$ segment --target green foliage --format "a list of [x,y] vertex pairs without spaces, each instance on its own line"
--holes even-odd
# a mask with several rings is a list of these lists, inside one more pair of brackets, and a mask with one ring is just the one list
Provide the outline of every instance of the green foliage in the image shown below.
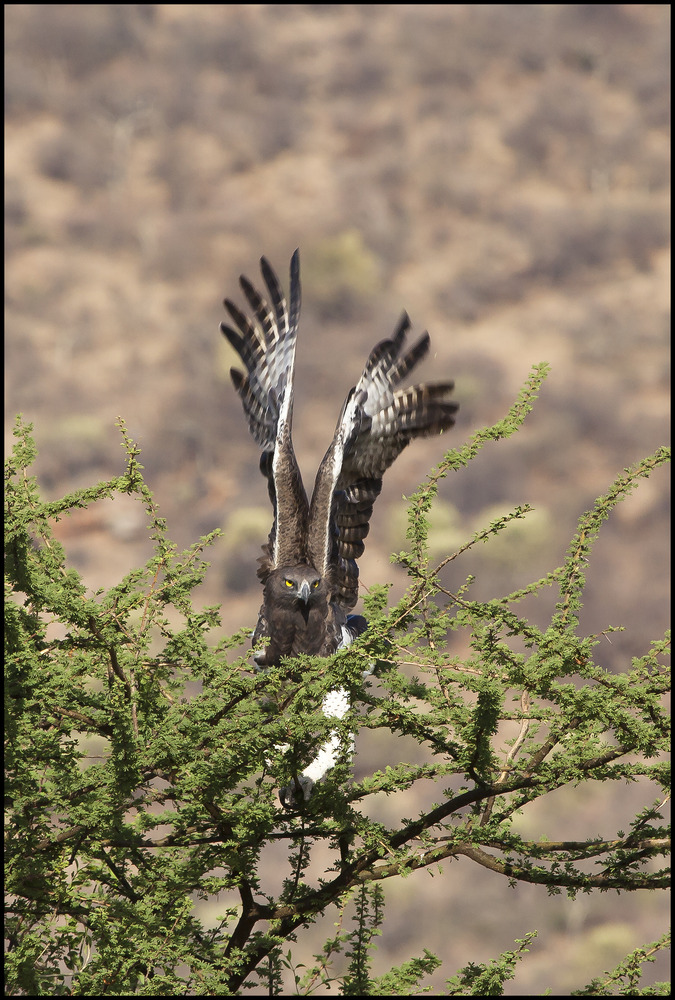
[[533,931],[521,941],[516,942],[519,946],[516,950],[505,952],[489,963],[477,965],[471,963],[460,971],[458,975],[447,980],[448,990],[446,996],[463,996],[467,995],[484,996],[501,996],[503,992],[503,986],[506,981],[514,977],[516,965],[528,951],[527,945],[536,935]]
[[671,994],[671,984],[666,982],[656,983],[653,987],[639,988],[645,962],[653,962],[657,953],[662,949],[670,946],[671,933],[666,933],[658,940],[642,948],[637,949],[625,958],[613,971],[595,979],[583,990],[573,991],[571,995],[586,996],[618,996],[622,995],[641,996],[655,995],[666,996]]
[[[214,644],[209,632],[220,623],[216,607],[195,608],[191,596],[207,569],[203,554],[216,532],[181,553],[171,543],[142,476],[137,449],[120,423],[127,464],[123,475],[55,501],[44,501],[29,469],[36,455],[29,428],[18,421],[6,473],[6,877],[8,898],[6,971],[9,995],[242,995],[251,989],[282,996],[291,978],[297,996],[322,987],[340,995],[411,995],[440,962],[428,951],[376,977],[371,966],[375,939],[383,931],[383,881],[462,856],[512,883],[531,882],[550,893],[663,889],[670,883],[663,858],[670,844],[661,811],[668,794],[666,693],[668,637],[657,639],[621,673],[608,672],[597,652],[601,635],[579,633],[585,567],[604,520],[631,490],[669,457],[665,448],[625,471],[581,518],[562,565],[528,587],[489,602],[471,600],[471,578],[453,593],[444,586],[441,569],[471,547],[488,541],[530,508],[518,506],[434,565],[427,545],[428,517],[440,479],[463,466],[486,444],[513,434],[530,410],[547,367],[538,365],[508,416],[447,456],[410,499],[408,551],[397,556],[412,578],[406,597],[388,609],[388,587],[375,587],[365,602],[370,629],[355,645],[327,661],[307,656],[256,675],[250,670],[246,631]],[[74,509],[120,493],[134,495],[145,509],[154,550],[149,561],[109,589],[90,594],[54,536],[51,525]],[[626,815],[626,830],[576,841],[524,839],[513,820],[541,797],[567,785],[639,780],[652,796],[635,816]],[[312,749],[334,729],[345,736],[362,728],[407,735],[428,751],[426,764],[400,763],[350,783],[348,759],[339,763],[300,811],[289,813],[280,808],[276,792],[312,757]],[[426,779],[437,781],[442,801],[390,827],[369,819],[359,807],[377,792],[396,793]],[[499,995],[526,951],[531,936],[484,966],[471,963],[448,981],[448,995]],[[642,965],[666,942],[662,940],[635,953],[577,995],[635,992]],[[338,907],[337,929],[308,969],[295,961],[293,946],[298,934],[332,906]],[[520,600],[556,586],[559,597],[547,627],[537,627],[516,612]],[[318,707],[325,692],[339,685],[351,688],[354,706],[341,722],[325,719]],[[288,849],[274,886],[261,874],[264,860],[280,843]],[[309,871],[320,849],[334,858],[319,879]],[[198,904],[218,898],[219,918],[204,922]],[[461,658],[448,651],[452,636],[462,637],[468,655]],[[377,677],[363,678],[374,662]]]

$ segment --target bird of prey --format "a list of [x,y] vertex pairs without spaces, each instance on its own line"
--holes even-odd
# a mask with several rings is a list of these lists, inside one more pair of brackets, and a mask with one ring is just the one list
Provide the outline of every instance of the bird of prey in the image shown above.
[[[310,500],[306,495],[292,443],[293,381],[300,306],[299,250],[294,251],[290,266],[290,296],[287,302],[278,278],[265,257],[260,260],[267,298],[242,275],[239,281],[249,308],[245,313],[229,299],[223,301],[233,325],[221,324],[221,330],[241,359],[245,372],[231,368],[231,379],[242,401],[252,435],[261,448],[260,469],[267,480],[274,518],[257,573],[263,585],[263,601],[253,639],[254,648],[265,646],[253,656],[260,669],[279,664],[282,659],[303,654],[327,656],[344,647],[367,628],[364,617],[350,614],[358,598],[358,559],[363,551],[374,503],[382,488],[382,475],[414,437],[437,435],[453,425],[458,404],[448,398],[454,382],[425,383],[406,388],[398,387],[429,350],[430,338],[426,332],[407,350],[408,314],[403,314],[391,339],[381,341],[371,352],[360,379],[347,395],[330,445],[318,469]],[[346,709],[342,691],[331,692],[323,711],[339,717]]]

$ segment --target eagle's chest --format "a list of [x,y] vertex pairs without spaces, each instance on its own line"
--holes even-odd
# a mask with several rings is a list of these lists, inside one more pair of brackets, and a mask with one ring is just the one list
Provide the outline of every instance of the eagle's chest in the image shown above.
[[255,661],[259,667],[278,665],[282,658],[293,657],[302,654],[324,656],[332,655],[340,646],[343,638],[344,613],[338,605],[328,602],[323,594],[317,594],[309,601],[290,599],[290,595],[281,596],[268,587],[254,636],[254,646],[262,639],[266,640],[265,652],[256,654]]
[[309,605],[299,602],[286,606],[276,605],[268,609],[268,621],[273,636],[280,649],[281,655],[296,655],[303,652],[312,655],[319,654],[323,649],[326,637],[328,609],[327,603],[324,601]]

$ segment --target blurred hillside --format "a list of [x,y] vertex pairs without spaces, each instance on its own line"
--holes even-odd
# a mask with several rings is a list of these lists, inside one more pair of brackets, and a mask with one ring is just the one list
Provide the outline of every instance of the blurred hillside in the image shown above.
[[[388,473],[362,565],[363,584],[392,581],[397,595],[406,577],[389,563],[389,553],[405,545],[404,501],[443,451],[504,414],[534,363],[547,360],[553,367],[538,404],[519,436],[485,451],[468,470],[443,483],[434,539],[442,557],[497,514],[527,501],[537,509],[524,530],[451,564],[450,587],[476,573],[476,596],[500,595],[558,566],[580,515],[623,469],[668,441],[670,5],[238,5],[6,5],[6,441],[16,412],[33,421],[40,454],[36,473],[53,497],[122,471],[117,415],[140,445],[147,478],[176,541],[185,545],[216,526],[226,530],[214,549],[203,601],[223,603],[226,630],[254,622],[260,598],[254,562],[270,527],[270,511],[257,453],[227,374],[234,354],[218,332],[224,295],[241,300],[237,282],[241,271],[258,283],[260,254],[268,256],[286,287],[290,253],[301,247],[303,302],[296,393],[296,450],[309,487],[346,394],[374,343],[391,333],[402,309],[432,337],[432,352],[419,377],[454,377],[461,407],[456,428],[442,441],[416,442]],[[609,522],[591,564],[584,624],[593,632],[615,623],[628,626],[598,653],[617,669],[662,632],[669,618],[667,476],[661,469]],[[482,960],[543,920],[548,907],[562,962],[555,981],[550,963],[514,992],[565,991],[582,982],[577,952],[606,918],[607,899],[587,902],[583,927],[560,916],[570,905],[518,890],[522,920],[477,928],[472,905],[503,914],[515,892],[491,881],[465,885],[468,872],[457,863],[455,915],[462,929],[454,943],[423,941],[456,963]],[[92,588],[111,584],[149,554],[142,511],[118,501],[81,512],[57,527],[70,558]],[[610,911],[631,948],[651,939],[657,910],[622,899]],[[410,918],[401,902],[386,924],[409,955]],[[590,958],[591,975],[613,962],[612,948]],[[523,612],[544,620],[544,610],[534,605]]]

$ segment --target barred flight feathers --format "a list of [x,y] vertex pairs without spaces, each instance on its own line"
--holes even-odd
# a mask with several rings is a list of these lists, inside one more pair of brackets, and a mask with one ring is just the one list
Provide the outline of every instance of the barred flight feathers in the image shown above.
[[252,435],[262,449],[260,468],[267,481],[274,512],[274,520],[258,573],[263,582],[274,568],[285,563],[296,564],[306,560],[306,534],[309,507],[293,448],[291,436],[295,352],[301,297],[299,273],[299,253],[297,249],[290,262],[290,308],[286,303],[278,278],[265,258],[261,258],[261,269],[271,301],[271,306],[243,275],[239,282],[253,313],[250,319],[229,298],[223,302],[237,328],[221,323],[220,329],[240,357],[246,369],[246,375],[236,369],[231,369],[232,381],[241,398]]

